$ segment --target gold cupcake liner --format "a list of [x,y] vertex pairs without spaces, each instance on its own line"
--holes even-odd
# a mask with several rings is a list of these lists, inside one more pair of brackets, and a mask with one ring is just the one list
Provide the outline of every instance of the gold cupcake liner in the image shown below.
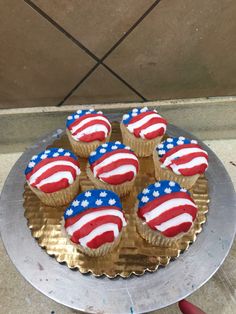
[[187,189],[190,189],[195,183],[199,177],[201,175],[197,174],[192,176],[187,176],[179,175],[175,174],[172,170],[164,168],[161,168],[161,164],[158,157],[156,152],[154,148],[153,157],[154,164],[155,170],[155,176],[156,180],[167,180],[174,181],[178,183],[183,187]]
[[132,180],[128,182],[123,183],[118,185],[112,185],[102,181],[95,177],[94,177],[93,173],[90,168],[88,164],[86,168],[86,173],[88,177],[97,189],[107,189],[112,191],[118,194],[120,196],[128,195],[133,188],[135,180],[135,178]]
[[[137,194],[141,192],[143,188],[150,184],[155,182],[154,168],[152,157],[139,158],[140,170],[136,178],[132,191],[127,195],[121,198],[123,208],[127,221],[127,225],[122,231],[122,236],[119,245],[108,254],[100,257],[91,257],[81,253],[76,246],[72,244],[62,230],[61,225],[61,219],[67,206],[59,207],[49,207],[40,202],[36,196],[27,185],[25,185],[24,200],[25,216],[28,221],[28,225],[31,230],[33,236],[49,255],[54,256],[59,263],[65,263],[70,268],[77,269],[82,273],[90,273],[96,276],[100,276],[105,275],[110,278],[120,276],[125,278],[131,275],[142,275],[146,272],[153,272],[157,270],[159,266],[167,266],[170,261],[178,257],[180,253],[187,249],[191,243],[196,240],[196,235],[202,231],[202,225],[206,220],[206,214],[208,210],[209,197],[207,180],[204,176],[200,176],[190,191],[192,197],[198,207],[198,214],[193,227],[189,233],[176,241],[176,245],[171,245],[166,247],[156,246],[149,243],[141,237],[137,231],[135,206]],[[87,159],[80,159],[80,167],[82,171],[80,175],[80,186],[82,191],[95,188],[94,184],[88,179],[86,172]],[[71,149],[70,144],[65,134],[64,136],[52,143],[51,147],[62,147],[66,149]],[[121,136],[118,122],[112,122],[113,129],[112,138],[113,141],[121,141]]]
[[79,176],[77,176],[74,182],[68,187],[59,191],[51,193],[45,193],[29,185],[30,188],[33,192],[45,205],[52,206],[62,206],[70,203],[76,196],[79,192],[79,182],[80,184]]
[[123,123],[121,123],[120,126],[121,133],[122,135],[123,143],[131,148],[135,153],[138,157],[147,157],[152,155],[154,147],[156,147],[161,141],[163,136],[155,138],[156,139],[146,140],[141,138],[137,138],[132,134],[130,133]]
[[108,134],[107,138],[102,141],[98,141],[98,140],[91,142],[85,142],[77,141],[73,139],[69,130],[67,129],[66,128],[66,132],[71,145],[73,151],[76,155],[80,157],[85,158],[89,157],[90,153],[96,149],[97,147],[110,140],[111,132]]

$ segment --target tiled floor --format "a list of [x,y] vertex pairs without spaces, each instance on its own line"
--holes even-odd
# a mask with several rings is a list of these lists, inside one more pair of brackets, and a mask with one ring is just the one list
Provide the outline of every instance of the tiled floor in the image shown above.
[[[0,313],[8,314],[12,313],[27,314],[37,314],[41,313],[48,314],[68,314],[77,312],[58,304],[44,296],[23,279],[23,277],[17,272],[6,253],[0,241],[0,250],[1,254],[0,265],[0,300]],[[231,314],[235,313],[236,303],[236,270],[235,266],[236,254],[236,241],[231,250],[229,255],[223,265],[215,275],[202,287],[192,295],[188,299],[203,309],[208,314]],[[229,173],[236,188],[236,161],[235,157],[236,153],[236,140],[219,140],[215,141],[204,141],[218,156],[221,159]],[[4,154],[0,155],[0,189],[1,189],[9,170],[22,153]],[[176,304],[155,313],[162,314],[177,314],[179,312]]]

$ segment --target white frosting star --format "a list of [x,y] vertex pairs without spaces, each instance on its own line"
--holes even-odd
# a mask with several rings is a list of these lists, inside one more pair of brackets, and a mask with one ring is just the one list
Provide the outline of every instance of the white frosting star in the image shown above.
[[73,210],[71,208],[67,210],[66,213],[67,216],[71,216],[73,214]]
[[100,205],[104,202],[100,199],[97,199],[95,203],[95,204],[99,206]]
[[185,137],[181,136],[180,135],[179,140],[180,140],[184,141],[185,139]]
[[154,197],[158,197],[160,194],[158,191],[154,191],[153,194]]
[[160,187],[162,185],[158,182],[157,182],[153,185],[156,187]]
[[59,152],[58,154],[57,152],[53,154],[53,157],[58,157],[59,156]]
[[94,112],[96,110],[92,109],[89,109],[90,112]]
[[181,140],[178,140],[177,143],[179,145],[183,145],[185,143]]
[[65,150],[63,148],[59,148],[58,151],[59,152],[63,152]]
[[121,142],[120,141],[116,141],[115,144],[121,144]]
[[123,115],[122,121],[123,119],[123,121],[128,119],[130,117],[128,116],[130,115],[127,114]]
[[167,152],[164,150],[159,150],[159,154],[162,155],[163,155]]
[[128,146],[125,146],[125,149],[131,150],[132,149]]
[[109,205],[113,206],[111,205],[113,205],[117,202],[116,201],[115,199],[111,199],[108,201]]
[[85,192],[85,197],[90,197],[91,196],[91,192],[90,191],[86,191],[88,192]]
[[149,192],[150,191],[146,188],[145,188],[142,193],[144,194],[148,194]]
[[150,199],[146,196],[143,196],[141,199],[141,200],[143,203],[147,203],[149,200]]
[[103,112],[101,111],[96,112],[99,114],[103,114]]
[[132,114],[133,118],[135,115],[136,117],[138,113],[134,112]]
[[98,151],[101,153],[105,153],[107,151],[105,150],[107,149],[103,148]]
[[170,193],[173,191],[169,188],[165,188],[164,192],[169,194]]
[[80,116],[76,114],[75,116],[74,114],[74,118],[77,119],[80,117]]
[[101,197],[106,197],[107,195],[108,194],[104,191],[105,192],[102,192],[98,195]]
[[67,116],[69,117],[66,119],[71,120],[74,118],[72,116]]
[[46,154],[42,154],[44,155],[41,155],[41,159],[44,159],[48,157]]
[[90,153],[90,156],[95,156],[96,155],[96,151],[94,151]]
[[133,112],[138,112],[138,109],[137,108],[133,108],[132,111]]
[[35,155],[30,159],[33,160],[37,159],[37,155]]
[[44,150],[46,151],[43,153],[48,154],[50,153],[50,150]]
[[161,144],[158,145],[158,148],[161,149],[165,146],[161,143]]
[[108,145],[109,144],[106,143],[102,144],[102,147],[106,148]]
[[174,145],[172,144],[167,144],[167,148],[170,149],[174,147]]
[[113,150],[117,149],[118,147],[115,145],[114,145],[110,148]]
[[69,156],[72,155],[68,152],[67,152],[63,155],[65,156]]
[[83,200],[81,203],[82,208],[83,207],[87,207],[89,203],[87,200]]
[[78,200],[74,200],[72,203],[73,208],[74,207],[78,206],[80,202]]
[[82,113],[82,110],[77,110],[77,113],[80,114]]
[[92,112],[89,111],[85,112],[86,115],[91,114],[91,113]]
[[28,166],[29,168],[33,168],[35,166],[35,162],[31,161],[32,162],[29,162]]
[[184,188],[181,188],[180,191],[182,192],[186,192],[188,191]]
[[192,145],[193,144],[197,144],[198,142],[195,140],[191,140]]
[[169,142],[169,143],[173,142],[173,139],[171,138],[167,138],[167,142]]
[[175,186],[175,182],[174,181],[170,181],[169,184],[169,186],[173,186],[171,187]]
[[143,107],[140,111],[140,112],[144,112],[148,111],[148,107]]

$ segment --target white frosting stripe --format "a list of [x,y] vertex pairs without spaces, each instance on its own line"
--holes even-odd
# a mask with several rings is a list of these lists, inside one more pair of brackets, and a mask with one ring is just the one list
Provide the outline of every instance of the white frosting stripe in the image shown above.
[[77,140],[79,140],[82,136],[95,133],[98,132],[104,132],[106,138],[108,133],[108,128],[102,124],[93,124],[95,125],[88,126],[88,127],[84,129],[80,132],[74,135],[72,133],[72,137]]
[[177,165],[175,164],[171,164],[170,166],[176,174],[181,174],[179,170],[184,169],[188,169],[205,164],[207,165],[208,163],[206,158],[204,157],[197,157],[184,164]]
[[169,221],[164,222],[159,225],[156,225],[155,228],[161,232],[163,232],[170,228],[174,227],[187,222],[192,223],[193,219],[191,215],[187,213],[183,213],[173,218],[168,220]]
[[[204,151],[200,148],[185,148],[181,149],[169,156],[165,158],[164,159],[163,166],[167,167],[167,166],[171,164],[173,159],[180,157],[181,157],[194,153],[203,153]],[[207,153],[206,154],[207,156]]]
[[71,184],[74,182],[74,179],[70,171],[59,171],[61,172],[57,172],[50,176],[40,181],[36,186],[38,188],[42,187],[44,185],[51,183],[55,183],[63,179],[67,179],[70,185]]
[[155,124],[148,127],[142,130],[141,129],[140,136],[141,138],[145,139],[145,135],[146,135],[153,132],[158,130],[162,128],[163,128],[165,132],[166,130],[166,125],[163,123],[157,123],[159,124]]
[[55,166],[69,166],[76,170],[76,174],[78,175],[80,174],[80,170],[78,166],[77,166],[73,163],[69,161],[57,160],[53,161],[54,159],[52,158],[52,162],[46,164],[42,167],[38,169],[35,173],[33,173],[29,179],[29,183],[30,185],[34,184],[38,177],[39,177],[49,169]]
[[108,172],[103,173],[99,175],[100,179],[106,178],[110,178],[110,177],[118,175],[122,175],[124,174],[132,171],[134,174],[135,177],[136,173],[136,167],[133,165],[124,165],[117,167],[118,168],[112,170]]
[[93,172],[95,177],[97,176],[97,173],[100,168],[108,165],[118,160],[124,159],[128,159],[137,160],[137,157],[133,154],[128,152],[126,153],[115,153],[102,161],[93,168]]
[[71,133],[75,133],[75,132],[86,124],[96,119],[96,120],[100,120],[106,122],[109,126],[110,124],[108,120],[106,120],[108,119],[102,116],[90,117],[89,118],[89,114],[88,117],[83,120],[77,124],[72,127],[71,129]]
[[117,224],[111,223],[106,223],[108,224],[104,224],[100,226],[99,226],[91,231],[88,235],[84,237],[79,239],[79,242],[82,246],[87,247],[87,243],[91,241],[98,236],[99,236],[106,232],[111,231],[114,233],[114,237],[117,238],[119,234],[119,229]]
[[72,225],[66,228],[67,232],[69,235],[73,235],[73,233],[80,229],[85,225],[91,221],[100,217],[109,216],[114,216],[119,217],[122,221],[122,225],[125,226],[126,224],[123,213],[119,210],[112,209],[108,209],[106,210],[96,211],[85,215],[83,216],[77,221]]
[[129,124],[128,125],[127,127],[130,132],[133,133],[134,129],[136,129],[140,127],[151,120],[153,118],[161,118],[161,116],[156,113],[150,112],[150,114],[145,116],[139,120],[133,123]]
[[197,207],[191,200],[184,198],[174,198],[176,199],[171,199],[166,201],[153,209],[150,211],[144,214],[144,216],[147,222],[148,222],[158,217],[165,212],[171,209],[172,208],[179,206],[189,205],[194,207],[197,208]]

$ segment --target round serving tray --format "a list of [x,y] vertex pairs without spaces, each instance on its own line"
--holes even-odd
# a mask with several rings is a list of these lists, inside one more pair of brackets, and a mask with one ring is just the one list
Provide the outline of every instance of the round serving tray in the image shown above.
[[[0,225],[2,238],[7,251],[12,261],[21,274],[39,291],[56,301],[69,307],[88,313],[142,313],[156,310],[167,306],[176,302],[192,293],[204,284],[217,270],[223,262],[229,251],[234,238],[236,217],[236,206],[234,190],[230,178],[221,162],[207,146],[197,139],[202,146],[209,154],[209,167],[207,173],[210,199],[209,210],[206,223],[196,242],[184,254],[164,268],[159,269],[157,273],[148,273],[140,277],[132,276],[126,279],[120,278],[110,279],[106,277],[96,278],[90,275],[84,275],[77,271],[73,271],[64,265],[59,264],[55,259],[48,256],[44,250],[40,248],[37,242],[32,236],[24,216],[23,197],[25,179],[24,170],[31,156],[42,150],[60,136],[63,130],[59,130],[45,137],[32,146],[21,156],[12,169],[6,181],[2,192],[0,206]],[[194,136],[170,124],[168,130],[168,136],[184,136],[196,139]],[[110,114],[110,120],[120,120],[121,115]]]

